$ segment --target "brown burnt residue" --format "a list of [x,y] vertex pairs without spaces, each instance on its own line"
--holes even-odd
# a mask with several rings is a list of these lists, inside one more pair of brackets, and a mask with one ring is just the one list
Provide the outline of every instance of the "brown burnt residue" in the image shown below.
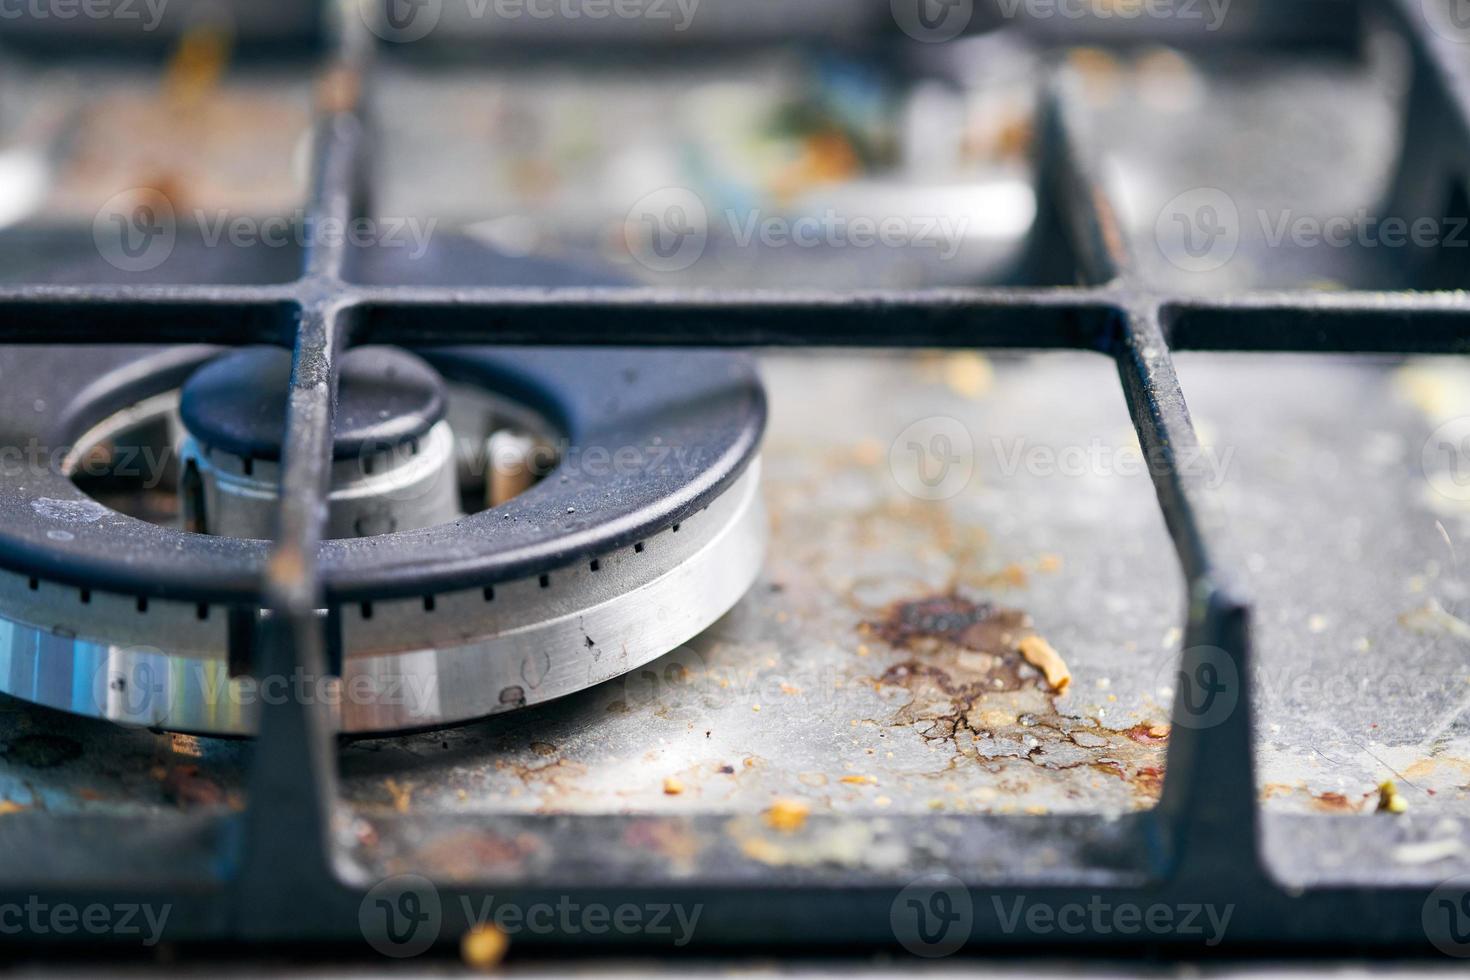
[[1017,760],[1051,770],[1091,769],[1126,782],[1139,806],[1153,805],[1161,792],[1168,725],[1145,722],[1123,730],[1107,728],[1094,718],[1064,713],[1057,708],[1057,695],[1017,650],[1022,639],[1036,633],[1028,613],[948,592],[892,604],[880,619],[862,624],[861,633],[879,639],[908,655],[884,668],[871,682],[880,690],[902,688],[911,695],[886,723],[916,730],[926,741],[948,743],[953,752],[948,769],[967,764],[983,765],[999,775]]
[[896,603],[889,608],[883,620],[867,625],[872,632],[893,646],[910,649],[917,649],[938,642],[952,643],[975,651],[998,654],[1014,650],[1016,642],[1032,631],[1029,616],[1022,611],[994,606],[987,602],[973,602],[953,593]]

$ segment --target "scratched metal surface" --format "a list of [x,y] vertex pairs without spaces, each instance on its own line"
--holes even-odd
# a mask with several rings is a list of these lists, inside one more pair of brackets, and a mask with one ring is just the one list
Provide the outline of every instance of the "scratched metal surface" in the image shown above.
[[[1179,371],[1200,431],[1228,463],[1220,491],[1257,610],[1254,623],[1258,666],[1254,680],[1260,790],[1267,812],[1365,814],[1376,808],[1378,783],[1392,779],[1410,808],[1403,816],[1410,842],[1383,856],[1397,864],[1450,870],[1470,864],[1463,846],[1463,821],[1470,813],[1470,585],[1461,564],[1470,553],[1470,482],[1465,481],[1465,446],[1453,420],[1470,416],[1470,368],[1462,360],[1195,354],[1179,355]],[[1299,862],[1303,838],[1267,822],[1267,851],[1282,865]],[[1373,863],[1369,856],[1343,848],[1323,859]]]
[[[358,742],[344,755],[344,795],[366,815],[389,809],[472,812],[754,812],[783,797],[838,812],[1023,811],[1119,812],[1149,805],[1155,797],[1165,740],[1146,730],[1167,717],[1154,698],[1182,605],[1177,570],[1145,476],[1004,474],[1007,454],[1042,447],[1126,446],[1133,437],[1110,364],[1097,356],[1076,354],[990,362],[974,357],[781,357],[764,364],[773,399],[765,478],[774,531],[766,572],[751,595],[717,626],[658,664],[657,680],[638,676],[533,712],[444,733]],[[936,599],[944,630],[962,634],[976,614],[964,601],[1021,609],[1071,666],[1074,682],[1057,698],[1018,654],[970,634],[958,641],[923,636],[925,624],[896,636],[885,625],[899,603]],[[889,447],[910,423],[930,415],[952,416],[973,433],[975,470],[968,489],[945,501],[919,501],[899,486],[889,467]]]

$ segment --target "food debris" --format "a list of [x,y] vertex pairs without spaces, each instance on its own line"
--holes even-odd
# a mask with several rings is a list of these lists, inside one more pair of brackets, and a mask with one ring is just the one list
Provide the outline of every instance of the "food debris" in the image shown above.
[[878,781],[876,778],[870,775],[854,775],[841,776],[840,782],[852,785],[876,785]]
[[1071,674],[1065,663],[1055,649],[1043,637],[1033,634],[1022,638],[1018,645],[1018,650],[1028,663],[1042,672],[1049,686],[1057,693],[1062,693],[1071,682]]
[[810,806],[803,801],[784,799],[775,801],[765,812],[764,817],[766,823],[772,828],[783,832],[792,833],[803,827],[810,813]]
[[5,815],[12,814],[24,811],[28,809],[28,807],[10,800],[0,800],[0,815]]
[[509,945],[509,939],[506,933],[493,924],[482,924],[473,927],[462,937],[460,946],[461,958],[468,967],[486,972],[493,969],[503,960]]
[[1431,599],[1425,606],[1399,616],[1400,624],[1416,632],[1428,634],[1445,634],[1461,640],[1470,639],[1470,624],[1443,609],[1436,600]]
[[678,795],[684,792],[684,784],[676,777],[671,776],[665,778],[663,782],[663,792],[667,795]]
[[389,778],[384,780],[384,787],[391,796],[394,809],[400,813],[407,813],[410,808],[413,784],[399,784],[395,779]]
[[197,806],[218,806],[226,803],[226,795],[219,783],[204,773],[196,765],[180,765],[168,769],[162,780],[162,788],[165,798],[182,808]]
[[1398,792],[1395,782],[1391,780],[1387,780],[1379,785],[1377,811],[1395,814],[1401,814],[1407,812],[1408,808],[1407,800]]
[[978,399],[992,388],[994,373],[990,362],[981,355],[971,352],[958,352],[945,356],[943,370],[945,384],[956,394],[967,399]]
[[1038,570],[1044,573],[1053,573],[1059,571],[1063,564],[1062,558],[1057,555],[1048,553],[1041,556],[1038,560],[1037,566]]

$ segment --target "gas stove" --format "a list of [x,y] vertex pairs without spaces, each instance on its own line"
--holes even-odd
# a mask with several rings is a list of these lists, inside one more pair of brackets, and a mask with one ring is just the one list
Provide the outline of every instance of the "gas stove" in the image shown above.
[[815,952],[936,958],[967,954],[1456,957],[1470,954],[1470,595],[1457,556],[1469,527],[1463,235],[1470,61],[1453,3],[1304,0],[1275,4],[989,4],[661,3],[444,3],[170,8],[146,29],[113,11],[71,31],[31,11],[0,49],[0,513],[0,934],[30,955],[287,956],[459,956],[472,967],[569,950],[666,955]]

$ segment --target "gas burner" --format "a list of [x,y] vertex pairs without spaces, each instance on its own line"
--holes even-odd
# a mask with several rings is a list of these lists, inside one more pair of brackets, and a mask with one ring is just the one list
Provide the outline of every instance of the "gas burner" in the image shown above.
[[[766,538],[756,454],[765,416],[764,395],[749,359],[724,353],[487,348],[423,351],[363,346],[342,358],[325,540],[318,556],[325,594],[320,615],[327,627],[337,677],[273,679],[329,698],[344,733],[374,733],[444,725],[546,701],[610,680],[675,648],[714,622],[746,592],[759,568]],[[250,675],[277,498],[290,371],[290,353],[278,348],[139,350],[37,347],[8,349],[0,358],[0,375],[36,383],[8,385],[0,400],[7,444],[36,449],[0,480],[0,549],[12,562],[0,575],[0,691],[72,712],[171,731],[250,735],[271,680]]]

